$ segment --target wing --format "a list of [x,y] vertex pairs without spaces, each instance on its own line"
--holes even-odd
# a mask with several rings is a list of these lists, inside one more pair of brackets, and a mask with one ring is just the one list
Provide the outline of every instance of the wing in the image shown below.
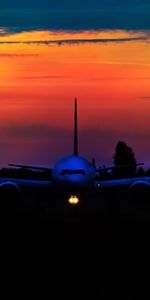
[[[28,179],[12,178],[14,177],[8,178],[7,177],[5,178],[1,177],[0,179],[0,183],[2,186],[2,184],[7,182],[14,184],[18,187],[20,188],[27,187],[37,187],[48,188],[52,186],[52,181],[50,180],[42,180],[32,179]],[[29,165],[16,164],[10,163],[11,164],[7,164],[10,166],[32,170],[46,171],[51,172],[52,170],[52,169],[44,167],[33,166]]]
[[137,184],[150,185],[150,177],[146,176],[144,177],[140,177],[130,178],[120,179],[104,180],[97,180],[96,183],[96,187],[102,187],[106,188],[117,187],[115,188],[120,187],[131,187],[134,183],[134,185]]
[[38,180],[26,179],[10,178],[2,178],[4,177],[0,178],[0,185],[1,185],[5,183],[11,184],[15,184],[17,186],[21,188],[28,187],[36,187],[47,188],[52,187],[52,181]]

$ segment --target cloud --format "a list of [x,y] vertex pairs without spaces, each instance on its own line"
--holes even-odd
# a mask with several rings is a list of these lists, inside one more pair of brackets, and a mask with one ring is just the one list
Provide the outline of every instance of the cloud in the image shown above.
[[[118,80],[116,81],[121,80],[127,80],[131,79],[134,80],[132,79],[137,80],[145,80],[150,79],[150,77],[145,77],[139,76],[135,77],[131,76],[130,78],[130,76],[126,77],[120,77],[122,76],[118,77],[113,76],[111,77],[92,77],[87,80],[92,81],[110,81],[115,80],[113,81]],[[142,97],[139,99],[143,99],[143,97]],[[85,80],[84,78],[83,80]]]
[[140,41],[142,40],[145,41],[149,39],[145,36],[138,36],[140,37],[123,38],[119,38],[101,39],[73,39],[51,40],[42,40],[24,41],[19,41],[14,40],[10,41],[0,41],[0,44],[34,44],[39,45],[37,44],[51,45],[55,44],[61,46],[65,44],[72,44],[89,43],[121,43],[125,42]]
[[40,55],[38,54],[31,54],[17,53],[19,54],[15,53],[17,54],[13,53],[0,53],[0,57],[11,57],[9,58],[14,57],[33,57],[31,56],[35,57]]
[[0,132],[1,136],[5,135],[6,136],[10,136],[13,138],[22,138],[40,139],[62,137],[60,136],[67,137],[70,131],[71,130],[60,127],[56,127],[50,126],[43,124],[30,124],[24,125],[20,124],[16,124],[16,125],[7,126],[2,125],[0,128]]
[[21,79],[34,80],[40,79],[38,80],[43,79],[54,79],[57,80],[55,79],[69,78],[68,76],[54,75],[44,75],[46,76],[42,75],[44,76],[38,75],[40,76],[36,75],[38,76],[21,76],[17,78]]

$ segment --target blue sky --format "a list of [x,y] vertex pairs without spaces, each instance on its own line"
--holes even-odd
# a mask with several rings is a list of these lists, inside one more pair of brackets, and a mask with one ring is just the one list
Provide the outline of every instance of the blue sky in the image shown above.
[[100,1],[96,0],[92,1],[80,1],[60,0],[52,1],[45,0],[41,1],[37,0],[28,1],[8,0],[4,1],[0,0],[0,27],[4,27],[11,31],[20,31],[36,29],[57,30],[93,30],[105,29],[142,30],[150,30],[150,1],[132,0],[121,1],[117,0],[110,0]]
[[39,7],[54,8],[64,8],[85,7],[83,8],[94,7],[100,8],[104,7],[108,8],[108,6],[112,8],[114,8],[114,6],[127,6],[129,7],[133,5],[140,5],[149,4],[149,0],[100,0],[92,0],[94,1],[88,0],[78,0],[74,1],[68,0],[23,0],[1,0],[0,5],[0,7],[11,8],[35,8]]

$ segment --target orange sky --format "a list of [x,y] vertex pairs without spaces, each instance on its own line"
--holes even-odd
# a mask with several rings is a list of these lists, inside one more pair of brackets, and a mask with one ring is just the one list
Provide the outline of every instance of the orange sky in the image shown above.
[[[148,40],[131,40],[137,37],[143,37],[144,33],[130,33],[122,31],[117,31],[68,33],[62,32],[56,33],[45,31],[24,33],[0,37],[0,97],[1,101],[0,110],[0,134],[1,152],[0,166],[4,165],[8,162],[33,163],[52,166],[56,160],[62,156],[70,153],[72,149],[73,101],[74,97],[78,97],[79,121],[80,132],[79,133],[81,154],[91,159],[94,155],[98,164],[111,164],[114,150],[116,143],[119,139],[123,140],[132,147],[138,160],[142,160],[150,167],[149,155],[150,151],[150,120],[149,116],[150,110],[150,45]],[[60,40],[77,40],[75,44],[70,42],[59,45],[55,43],[45,44],[46,41],[57,41]],[[95,39],[102,39],[99,43],[83,42],[84,39],[88,40]],[[114,43],[102,40],[115,39]],[[129,39],[125,42],[119,40],[124,38]]]

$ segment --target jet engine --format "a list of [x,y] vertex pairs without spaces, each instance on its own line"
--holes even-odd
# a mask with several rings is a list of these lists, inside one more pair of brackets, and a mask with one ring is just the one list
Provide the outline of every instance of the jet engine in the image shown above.
[[130,185],[129,190],[130,195],[131,199],[132,200],[137,203],[141,204],[141,205],[146,203],[149,202],[150,204],[150,184],[147,182],[142,180],[138,180],[136,181]]
[[0,204],[4,204],[5,206],[7,205],[11,206],[15,204],[20,198],[20,188],[14,183],[10,181],[6,181],[0,184]]

